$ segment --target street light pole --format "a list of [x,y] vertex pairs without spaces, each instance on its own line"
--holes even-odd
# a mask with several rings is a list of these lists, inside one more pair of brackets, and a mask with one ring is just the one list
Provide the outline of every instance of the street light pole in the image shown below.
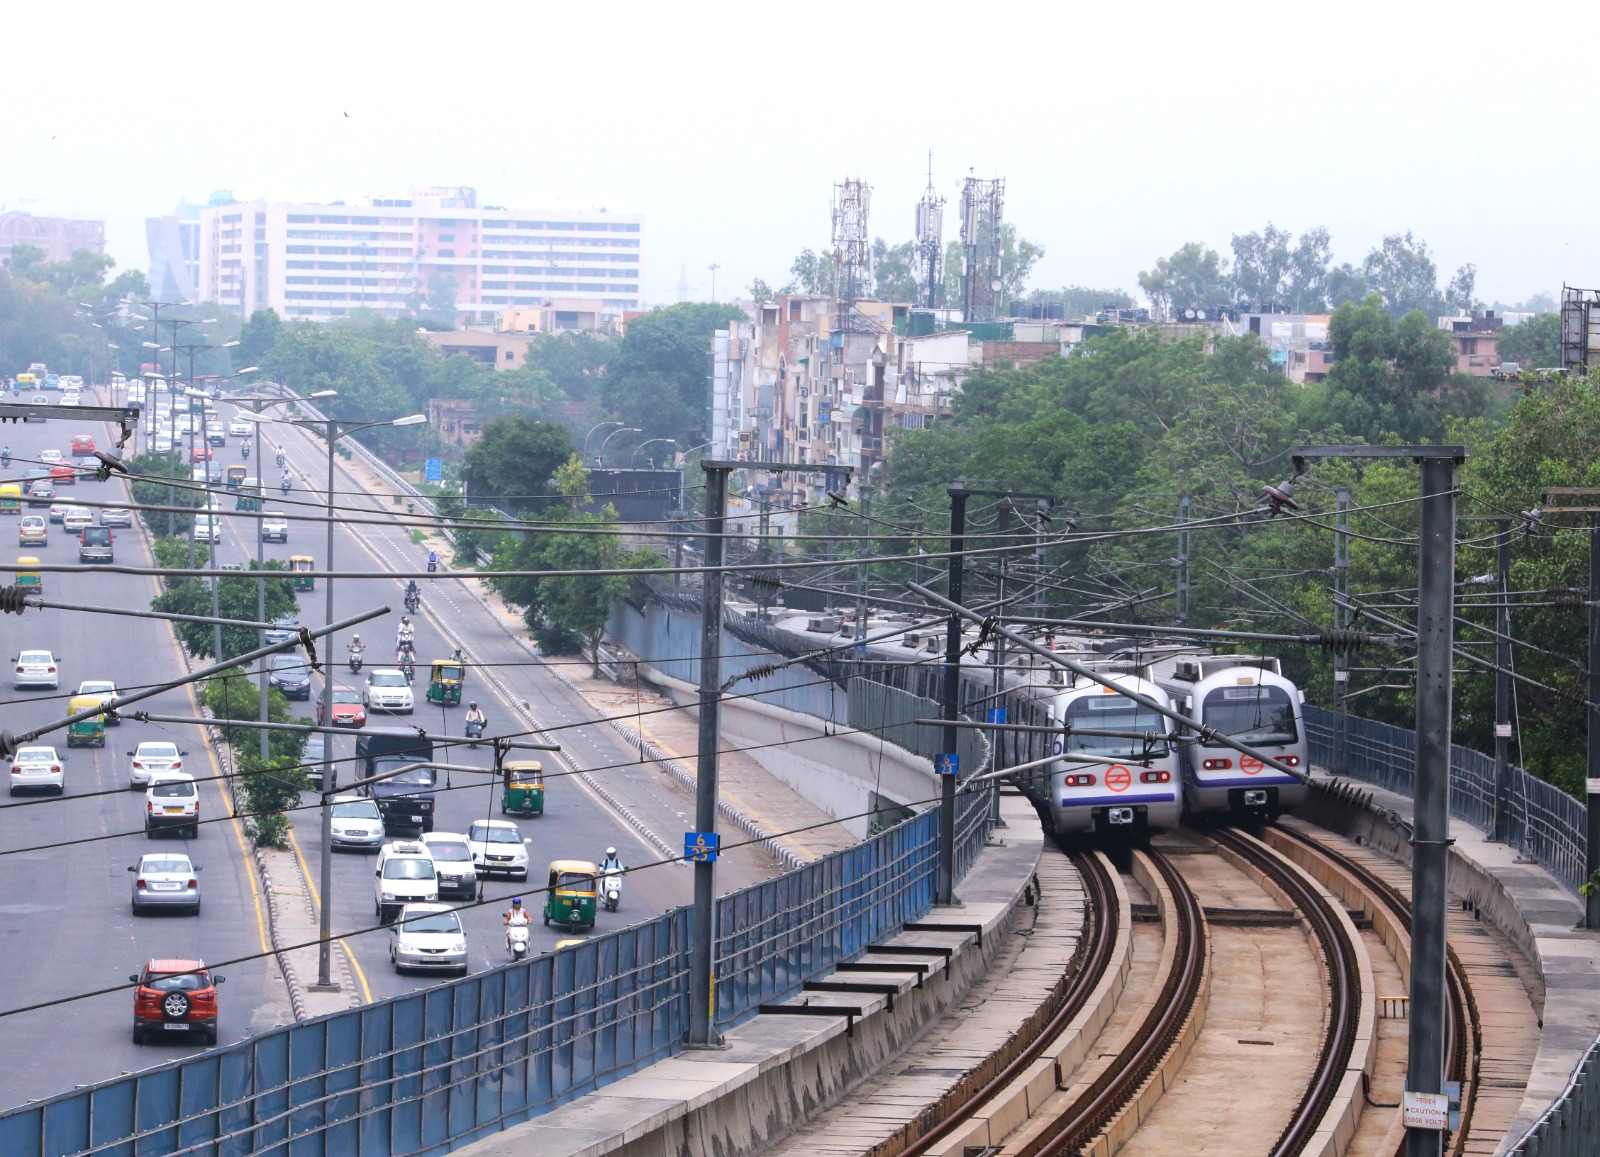
[[596,467],[603,466],[605,449],[611,439],[619,434],[634,432],[643,432],[638,428],[622,427],[607,434],[603,439],[596,457]]
[[580,455],[586,463],[588,460],[587,446],[594,432],[606,426],[620,426],[625,424],[620,421],[603,421],[591,427],[586,433],[581,445]]

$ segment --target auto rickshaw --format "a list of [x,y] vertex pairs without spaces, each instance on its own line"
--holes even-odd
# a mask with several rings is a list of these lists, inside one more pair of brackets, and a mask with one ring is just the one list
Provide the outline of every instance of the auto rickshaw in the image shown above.
[[15,586],[26,589],[36,594],[42,594],[42,573],[37,568],[42,565],[40,559],[35,556],[18,556],[17,565],[23,569],[16,573],[14,581]]
[[430,676],[427,698],[429,702],[445,706],[455,706],[460,704],[464,679],[464,663],[453,660],[433,660],[430,664]]
[[241,464],[233,464],[226,467],[225,478],[226,489],[238,491],[244,483],[247,476],[247,467]]
[[0,484],[0,515],[20,515],[22,492],[21,487],[14,483]]
[[[96,715],[70,723],[67,729],[67,746],[105,746],[105,719],[103,715]],[[99,695],[73,696],[69,701],[69,715],[98,707],[102,703]]]
[[315,580],[312,573],[315,568],[315,562],[313,556],[301,555],[293,555],[290,561],[290,567],[293,589],[297,592],[315,590]]
[[501,805],[502,814],[520,814],[524,816],[542,815],[544,807],[544,786],[542,764],[537,761],[520,761],[506,764],[502,772],[504,783]]
[[573,860],[557,860],[550,863],[544,913],[544,924],[549,926],[553,922],[560,926],[570,928],[591,928],[595,925],[597,897],[597,867],[593,862]]
[[260,511],[262,502],[262,490],[260,484],[247,477],[236,490],[236,511]]

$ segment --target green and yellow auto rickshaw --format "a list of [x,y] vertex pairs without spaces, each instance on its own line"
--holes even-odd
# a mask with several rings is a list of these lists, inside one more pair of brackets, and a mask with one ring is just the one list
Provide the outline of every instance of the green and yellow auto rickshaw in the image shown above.
[[263,494],[261,486],[255,479],[245,478],[236,489],[236,511],[259,511],[261,507]]
[[523,816],[542,815],[544,808],[544,786],[542,764],[537,761],[521,761],[506,764],[502,772],[504,784],[501,805],[502,814],[519,814]]
[[13,483],[0,484],[0,514],[20,515],[22,502],[22,491],[20,485]]
[[315,562],[313,556],[303,555],[293,555],[290,561],[290,568],[293,588],[296,592],[311,591],[315,590],[315,581],[313,573],[315,569]]
[[16,563],[20,569],[15,576],[14,585],[35,594],[42,594],[42,574],[38,568],[42,565],[40,559],[35,556],[19,556]]
[[428,702],[446,706],[455,706],[460,704],[464,679],[464,664],[457,660],[433,660],[430,664],[430,676],[427,696]]
[[248,468],[241,464],[232,464],[227,467],[225,476],[226,488],[233,491],[239,490],[245,482]]
[[[105,746],[105,720],[103,715],[95,715],[73,722],[67,726],[67,746]],[[102,697],[98,695],[73,696],[69,701],[68,714],[73,715],[81,711],[97,708],[101,705]]]
[[597,898],[597,867],[593,862],[572,860],[557,860],[550,862],[544,912],[544,925],[556,924],[568,928],[591,928],[595,925]]

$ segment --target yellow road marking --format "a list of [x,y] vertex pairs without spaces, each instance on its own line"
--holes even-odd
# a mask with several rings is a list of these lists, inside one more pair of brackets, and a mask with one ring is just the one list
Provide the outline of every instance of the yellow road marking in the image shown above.
[[[292,828],[288,832],[291,845],[300,865],[313,905],[313,910],[320,915],[321,901],[308,864]],[[352,968],[361,987],[364,1003],[371,1003],[372,997],[367,980],[354,952],[342,937],[333,937],[344,950],[346,958]]]

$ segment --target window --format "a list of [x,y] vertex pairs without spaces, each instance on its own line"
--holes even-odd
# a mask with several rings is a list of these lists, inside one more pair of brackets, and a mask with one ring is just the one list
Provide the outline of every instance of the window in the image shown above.
[[630,224],[616,223],[612,223],[610,227],[613,232],[638,232],[640,229],[640,225],[636,223]]
[[455,253],[453,249],[439,249],[437,252],[437,256],[443,258],[451,258],[455,257]]
[[455,235],[452,233],[441,233],[438,237],[439,242],[455,242]]
[[1461,350],[1462,355],[1476,355],[1478,352],[1478,339],[1474,338],[1460,338]]
[[515,360],[515,352],[509,349],[505,351],[504,360],[510,362]]

